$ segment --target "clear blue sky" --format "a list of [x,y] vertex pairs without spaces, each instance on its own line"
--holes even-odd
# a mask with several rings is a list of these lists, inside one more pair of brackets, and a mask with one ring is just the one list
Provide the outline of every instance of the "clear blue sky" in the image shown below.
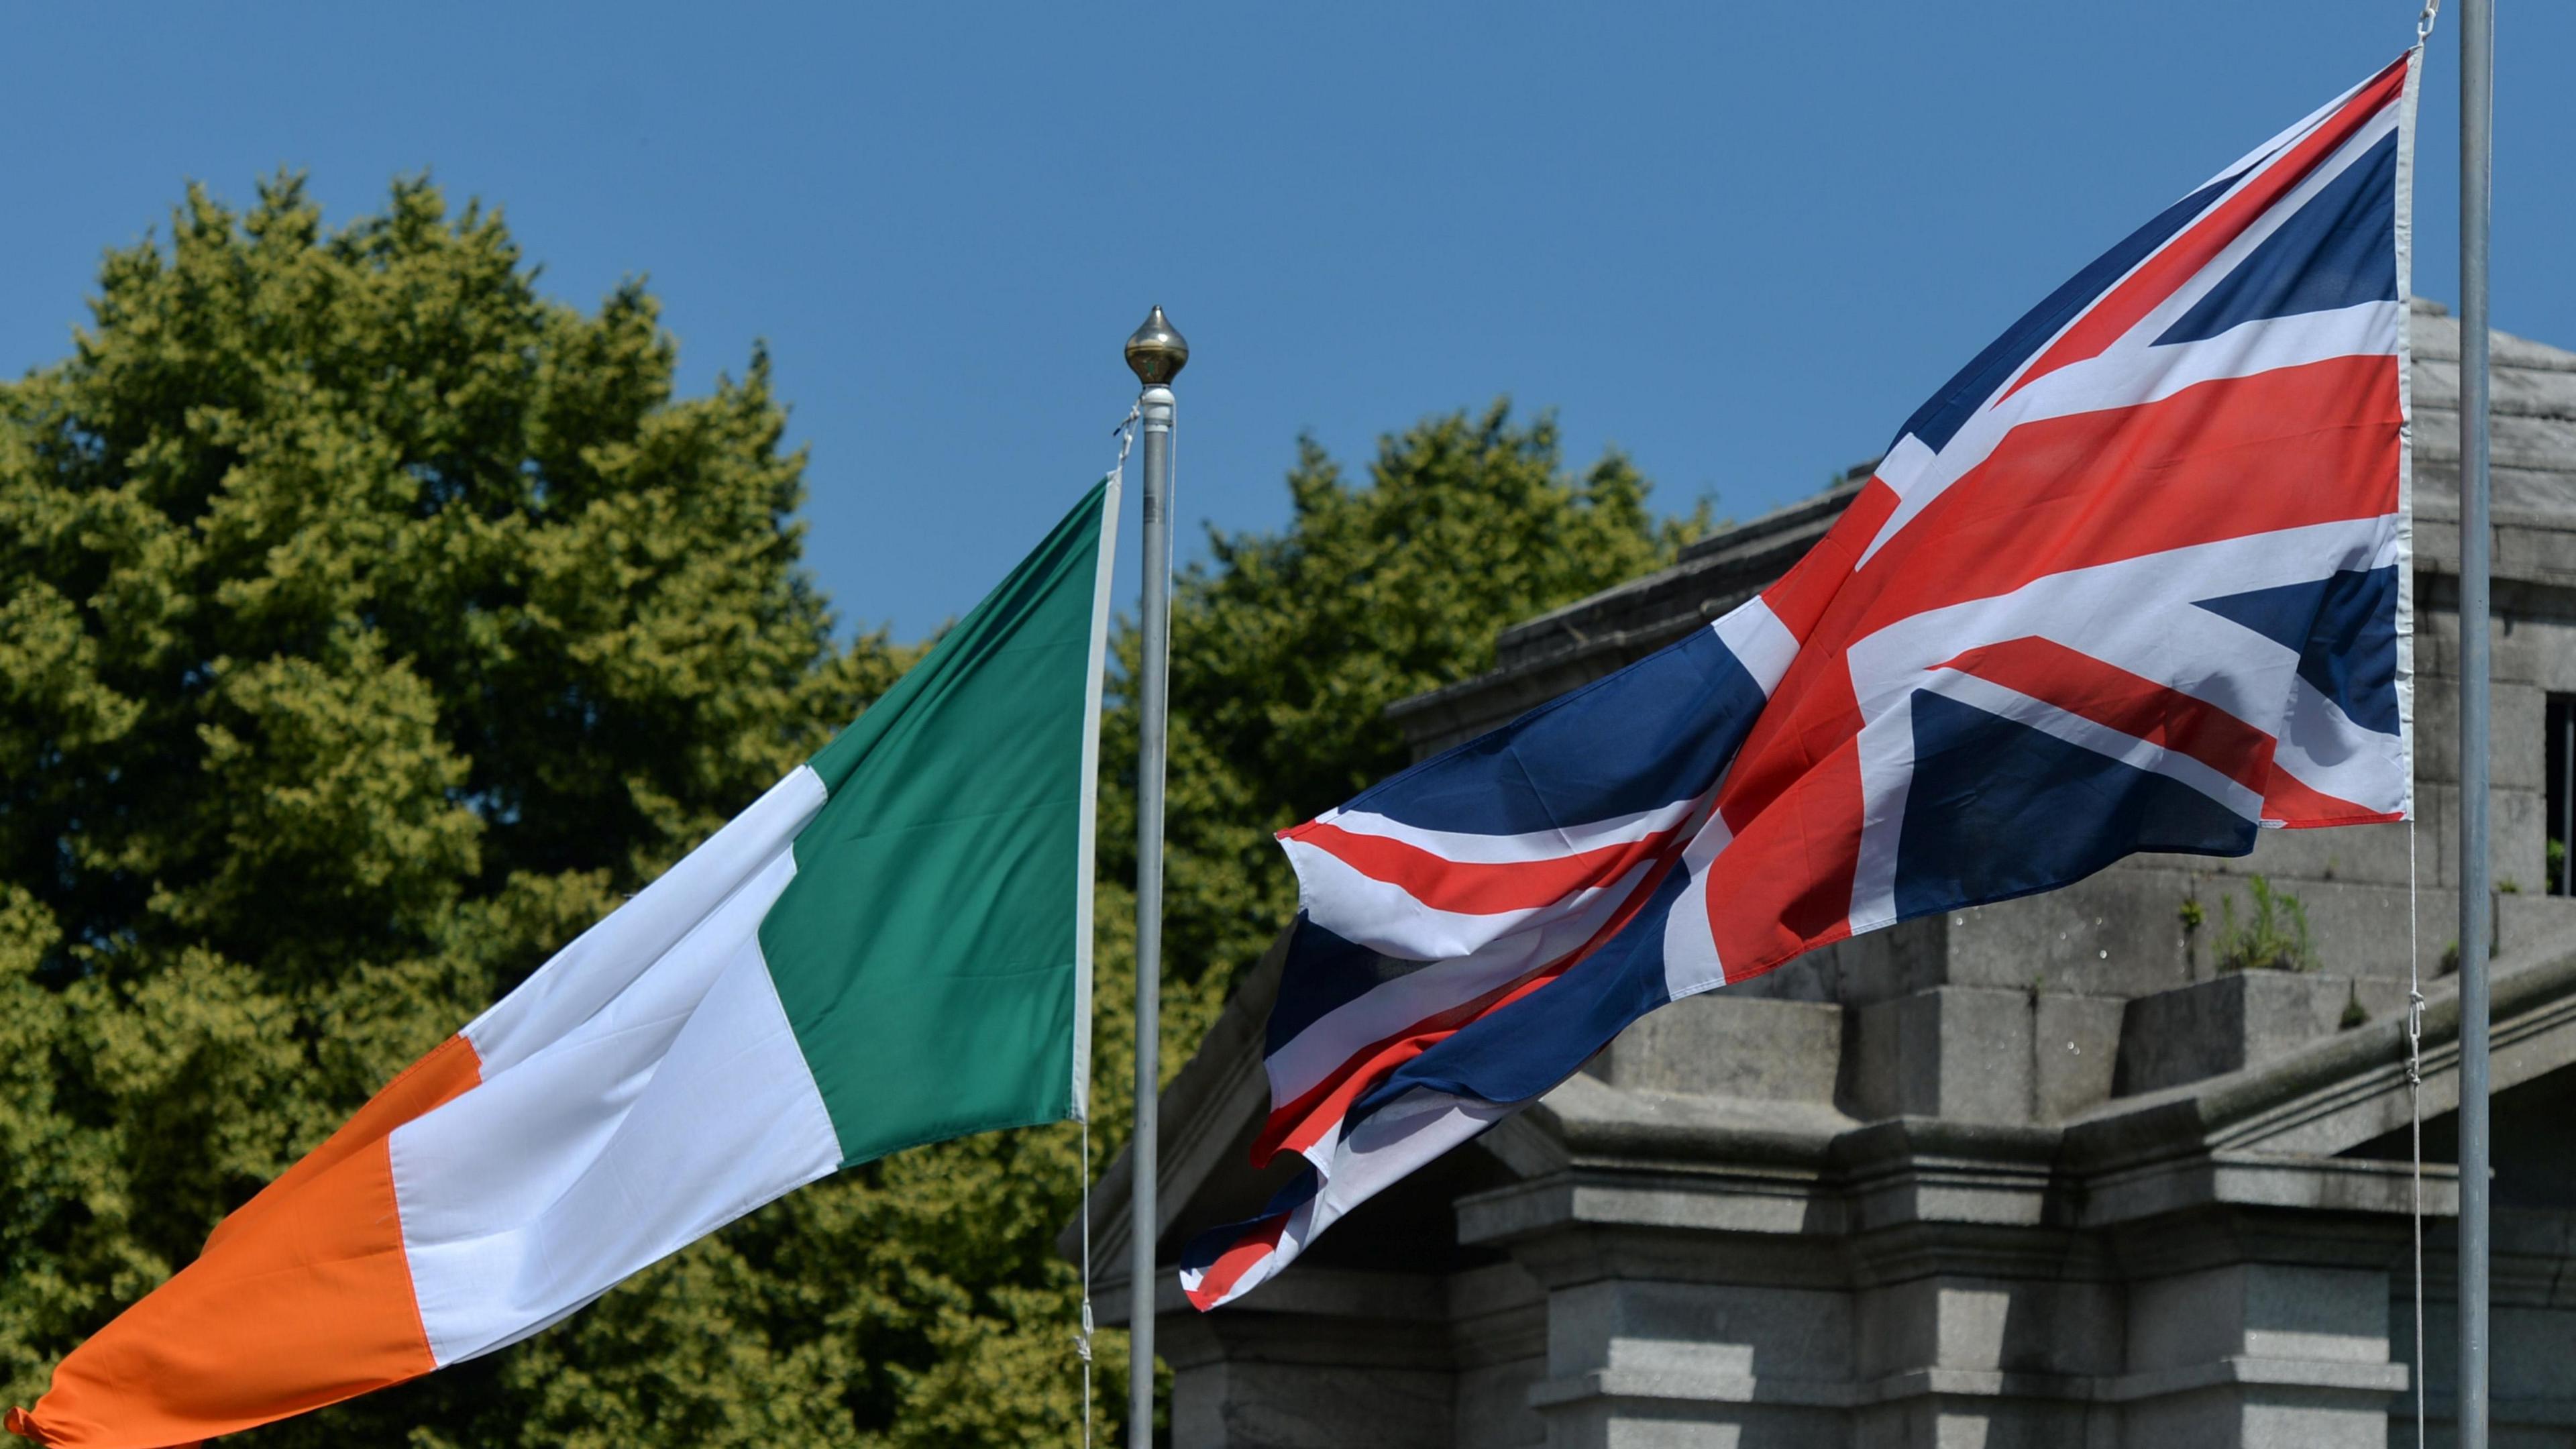
[[[2066,273],[2238,154],[2396,54],[2409,41],[2416,0],[2239,0],[2229,3],[1863,4],[1112,6],[69,6],[15,9],[0,114],[16,201],[0,234],[0,368],[10,374],[64,354],[102,251],[160,226],[190,177],[242,201],[265,172],[299,166],[335,218],[376,206],[390,175],[427,167],[452,195],[500,204],[553,294],[588,307],[624,274],[650,276],[695,392],[766,337],[810,463],[808,560],[849,623],[916,635],[972,604],[1110,458],[1109,431],[1134,392],[1117,344],[1157,300],[1194,344],[1182,398],[1182,523],[1271,528],[1286,518],[1281,476],[1302,429],[1357,466],[1390,428],[1499,395],[1558,411],[1575,463],[1614,443],[1632,453],[1676,511],[1705,492],[1736,517],[1797,497],[1878,448],[1926,392]],[[2500,0],[2495,317],[2508,330],[2576,346],[2575,4]],[[2456,15],[2449,15],[2427,66],[2418,197],[2418,291],[2456,295]]]

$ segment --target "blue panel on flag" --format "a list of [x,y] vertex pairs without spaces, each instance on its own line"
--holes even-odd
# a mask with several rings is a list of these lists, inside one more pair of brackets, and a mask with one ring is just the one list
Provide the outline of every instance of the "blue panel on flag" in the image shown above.
[[1293,925],[1289,955],[1297,969],[1283,973],[1266,1032],[1266,1051],[1276,1051],[1334,1009],[1386,983],[1422,968],[1429,963],[1388,957],[1346,939],[1312,922],[1302,911]]
[[2230,620],[2287,649],[2300,650],[2316,618],[2326,579],[2261,589],[2195,601],[2195,606]]
[[2399,734],[2395,614],[2398,580],[2394,565],[2372,570],[2341,570],[2327,578],[2196,601],[2198,605],[2300,653],[2298,675],[2332,702],[2356,725],[2383,734]]
[[1345,807],[1429,830],[1513,835],[1558,829],[1667,806],[1707,790],[1767,702],[1763,691],[1714,631],[1706,628],[1628,668],[1544,706],[1516,722],[1408,770],[1356,796]]
[[1920,691],[1912,701],[1915,764],[1899,847],[1895,902],[1900,919],[2062,887],[2138,850],[2233,855],[2250,851],[2257,823],[2188,786],[1965,704]]
[[2299,663],[2299,675],[2335,704],[2354,724],[2385,735],[2400,733],[2395,612],[2399,580],[2394,565],[2367,571],[2340,571],[2327,582]]
[[2373,301],[2394,301],[2398,295],[2394,244],[2396,139],[2393,134],[2352,165],[2289,218],[2156,341],[2156,345],[2205,340],[2247,322],[2338,309]]

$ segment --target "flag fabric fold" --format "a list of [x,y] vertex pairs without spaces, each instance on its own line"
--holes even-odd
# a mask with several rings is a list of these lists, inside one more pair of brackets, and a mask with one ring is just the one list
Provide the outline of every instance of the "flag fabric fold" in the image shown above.
[[1908,420],[1831,531],[1780,581],[1688,639],[1371,789],[1281,838],[1300,880],[1300,908],[1264,1048],[1272,1104],[1253,1156],[1300,1153],[1308,1164],[1256,1220],[1203,1233],[1184,1253],[1181,1286],[1205,1310],[1273,1277],[1339,1215],[1563,1081],[1635,1018],[1675,999],[1767,971],[1807,950],[1916,916],[2063,887],[2135,851],[2247,854],[2259,830],[2400,820],[2411,814],[2411,595],[2406,350],[2410,147],[2418,48],[2283,132],[2156,216],[2020,318]]
[[269,1422],[494,1351],[567,1317],[634,1272],[794,1188],[905,1146],[1087,1112],[1093,794],[1117,478],[1095,486],[1025,561],[857,722],[670,869],[379,1092],[346,1126],[217,1226],[200,1257],[68,1355],[32,1412],[12,1409],[6,1427],[39,1443],[88,1449],[161,1449]]

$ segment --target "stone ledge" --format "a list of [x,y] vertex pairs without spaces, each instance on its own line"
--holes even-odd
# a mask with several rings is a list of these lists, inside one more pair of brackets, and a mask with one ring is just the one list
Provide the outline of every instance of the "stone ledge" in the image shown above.
[[2241,970],[2130,1001],[2122,1022],[2114,1092],[2123,1095],[2141,1094],[2239,1071],[2338,1033],[2347,1008],[2358,1004],[2366,1019],[2403,1010],[2407,997],[2404,982],[2264,970]]
[[1842,1409],[1855,1406],[1856,1386],[1847,1381],[1802,1379],[1724,1371],[1689,1374],[1610,1368],[1540,1381],[1530,1388],[1528,1402],[1536,1410],[1603,1398],[1631,1402],[1750,1403]]
[[[2086,1227],[2107,1227],[2210,1204],[2261,1207],[2311,1208],[2401,1216],[2413,1212],[2413,1182],[2410,1164],[2368,1159],[2238,1151],[2167,1161],[2096,1178],[2090,1185],[2079,1221]],[[2451,1217],[2457,1214],[2457,1169],[2449,1164],[2427,1163],[2424,1178],[2424,1211],[2428,1217]]]
[[[1816,1380],[1720,1369],[1698,1372],[1611,1367],[1540,1381],[1529,1390],[1529,1406],[1540,1410],[1605,1398],[1628,1403],[1740,1403],[1836,1409],[1868,1408],[1927,1397],[2127,1404],[2230,1386],[2306,1389],[2383,1399],[2407,1392],[2411,1376],[2404,1363],[2277,1358],[2239,1355],[2176,1368],[2121,1375],[2078,1375],[1941,1367],[1915,1368],[1869,1380]],[[2576,1401],[2527,1401],[2576,1406]]]
[[2404,1363],[2233,1356],[2215,1361],[2101,1379],[2098,1396],[2103,1402],[2137,1402],[2231,1385],[2339,1390],[2376,1395],[2393,1395],[2406,1391],[2411,1377]]

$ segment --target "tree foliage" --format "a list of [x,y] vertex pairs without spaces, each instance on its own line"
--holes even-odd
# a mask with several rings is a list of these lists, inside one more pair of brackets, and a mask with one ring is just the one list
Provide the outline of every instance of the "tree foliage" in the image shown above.
[[[0,1378],[25,1403],[59,1352],[194,1254],[212,1223],[313,1144],[368,1093],[720,823],[892,679],[902,660],[880,637],[838,648],[824,603],[797,566],[800,477],[762,359],[703,399],[673,399],[673,348],[640,286],[623,287],[588,315],[542,298],[497,214],[449,211],[426,182],[397,184],[382,212],[330,232],[293,178],[239,213],[192,191],[165,240],[111,253],[73,356],[0,391],[0,878],[6,885],[8,1085],[0,1116]],[[616,1361],[653,1336],[706,1338],[693,1315],[741,1311],[698,1289],[732,1271],[719,1251],[673,1267],[613,1313],[534,1354],[274,1437],[337,1443],[353,1422],[488,1420],[533,1426],[699,1413],[683,1386],[648,1393],[600,1368],[599,1412],[569,1413],[527,1367],[545,1355]],[[788,1375],[801,1345],[784,1344],[742,1378]],[[676,1351],[652,1360],[673,1381],[709,1378]],[[700,1351],[752,1356],[732,1331]]]
[[[798,561],[801,473],[763,357],[701,398],[673,396],[674,348],[640,284],[584,312],[542,297],[497,213],[450,210],[426,181],[398,182],[382,212],[330,230],[293,177],[238,212],[192,190],[166,238],[111,253],[73,355],[0,390],[0,1393],[30,1403],[59,1355],[194,1254],[213,1223],[321,1138],[376,1087],[708,833],[882,691],[915,653],[875,634],[844,644]],[[250,1436],[263,1444],[933,1446],[1070,1440],[1078,1424],[1077,1274],[1052,1248],[1075,1203],[1081,1136],[1068,1124],[916,1149],[806,1189],[645,1273],[568,1322],[502,1354]],[[1307,442],[1289,479],[1293,522],[1280,534],[1214,534],[1176,604],[1166,1076],[1187,1056],[1230,982],[1294,908],[1268,835],[1403,763],[1384,705],[1490,665],[1494,627],[1657,565],[1680,535],[1648,512],[1643,480],[1616,455],[1569,479],[1548,421],[1518,425],[1501,405],[1386,439],[1362,487]],[[1133,703],[1117,703],[1105,742],[1095,1170],[1124,1137],[1132,972]],[[1124,1344],[1103,1334],[1102,1430],[1114,1433]]]

